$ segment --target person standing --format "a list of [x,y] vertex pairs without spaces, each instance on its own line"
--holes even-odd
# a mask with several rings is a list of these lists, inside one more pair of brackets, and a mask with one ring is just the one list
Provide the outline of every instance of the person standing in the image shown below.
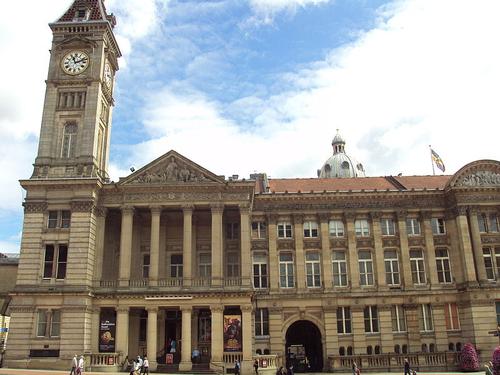
[[410,375],[410,366],[409,362],[407,358],[405,358],[404,361],[404,375]]
[[142,374],[149,374],[149,362],[146,355],[145,355],[143,360],[142,367]]
[[258,374],[259,363],[257,359],[255,359],[253,366],[254,367],[255,375],[259,375]]
[[84,370],[84,359],[83,355],[80,355],[78,362],[77,369],[76,371],[77,375],[82,375]]
[[288,372],[288,374],[286,375],[294,375],[293,365],[290,365]]
[[240,373],[240,365],[238,360],[235,361],[234,369],[234,373],[235,375],[239,375]]
[[353,362],[352,365],[352,375],[357,375],[358,371],[358,368],[356,362]]
[[170,344],[170,353],[176,353],[176,340],[174,339],[173,338]]
[[141,357],[140,356],[139,354],[137,357],[138,373],[140,374],[142,370],[143,365],[143,361]]

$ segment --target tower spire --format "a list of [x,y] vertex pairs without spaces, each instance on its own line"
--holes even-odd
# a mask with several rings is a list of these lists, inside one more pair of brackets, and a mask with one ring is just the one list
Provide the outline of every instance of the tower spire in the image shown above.
[[66,22],[104,21],[110,22],[111,26],[114,27],[116,23],[115,18],[112,13],[108,15],[104,4],[104,0],[74,0],[72,4],[64,14],[56,21],[57,23]]

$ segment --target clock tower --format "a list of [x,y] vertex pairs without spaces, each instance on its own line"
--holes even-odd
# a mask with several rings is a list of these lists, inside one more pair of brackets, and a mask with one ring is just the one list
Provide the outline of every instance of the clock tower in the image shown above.
[[118,68],[118,59],[121,53],[113,33],[116,17],[107,13],[103,0],[75,0],[66,12],[56,21],[50,24],[53,36],[40,136],[38,152],[34,165],[32,179],[63,178],[98,178],[104,180],[108,179],[108,164],[111,124],[111,115],[113,104],[114,75]]

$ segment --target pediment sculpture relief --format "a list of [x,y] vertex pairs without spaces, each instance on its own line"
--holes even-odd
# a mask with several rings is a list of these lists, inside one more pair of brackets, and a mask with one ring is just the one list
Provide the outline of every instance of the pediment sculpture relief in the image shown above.
[[479,171],[474,173],[473,173],[461,178],[457,183],[456,186],[474,187],[481,186],[500,186],[500,173],[494,173],[490,171]]
[[166,162],[149,170],[145,171],[130,182],[131,183],[156,183],[179,182],[198,182],[209,181],[209,179],[203,174],[172,156],[166,160]]

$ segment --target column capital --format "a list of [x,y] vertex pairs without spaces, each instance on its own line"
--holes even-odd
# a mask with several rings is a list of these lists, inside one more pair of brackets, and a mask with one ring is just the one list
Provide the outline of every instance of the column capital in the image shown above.
[[347,221],[351,221],[353,222],[356,218],[356,213],[354,212],[345,212],[344,214],[345,218]]
[[293,223],[296,224],[302,224],[303,222],[303,215],[301,214],[293,214]]
[[160,215],[162,211],[163,207],[160,205],[153,205],[149,206],[151,214],[158,215]]
[[477,215],[480,211],[480,207],[476,206],[468,206],[468,214],[471,215]]
[[127,206],[121,206],[122,215],[131,215],[133,214],[135,210],[134,206],[125,205]]
[[192,312],[192,306],[180,306],[180,309],[183,313],[188,312]]
[[240,307],[241,311],[244,312],[250,312],[250,314],[253,310],[253,306],[251,305],[243,305],[241,306]]
[[318,215],[320,222],[324,223],[325,222],[329,222],[331,215],[329,212],[320,212]]
[[276,223],[278,220],[278,214],[274,213],[267,213],[267,220],[269,224],[276,224]]
[[374,221],[379,220],[381,218],[382,214],[380,211],[371,211],[370,214],[370,216],[373,222]]
[[432,211],[426,210],[420,212],[420,216],[422,220],[430,220],[432,217]]
[[157,306],[148,306],[145,308],[148,313],[158,313],[159,309]]
[[396,212],[397,218],[398,220],[405,221],[408,215],[408,211],[406,210],[399,210]]
[[240,213],[244,213],[248,214],[250,211],[250,203],[246,202],[244,203],[240,203],[239,205],[239,209]]
[[117,306],[115,309],[117,313],[126,313],[124,312],[128,313],[130,311],[130,307],[128,306]]
[[223,312],[224,308],[224,306],[220,305],[211,305],[210,308],[211,312]]
[[214,203],[210,205],[211,210],[212,214],[216,214],[215,213],[219,214],[223,213],[224,209],[224,204],[222,203]]
[[183,212],[186,213],[192,213],[194,209],[194,205],[192,204],[183,204],[181,207]]
[[99,206],[95,208],[95,212],[98,217],[106,217],[106,216],[108,212],[108,208],[101,206]]

